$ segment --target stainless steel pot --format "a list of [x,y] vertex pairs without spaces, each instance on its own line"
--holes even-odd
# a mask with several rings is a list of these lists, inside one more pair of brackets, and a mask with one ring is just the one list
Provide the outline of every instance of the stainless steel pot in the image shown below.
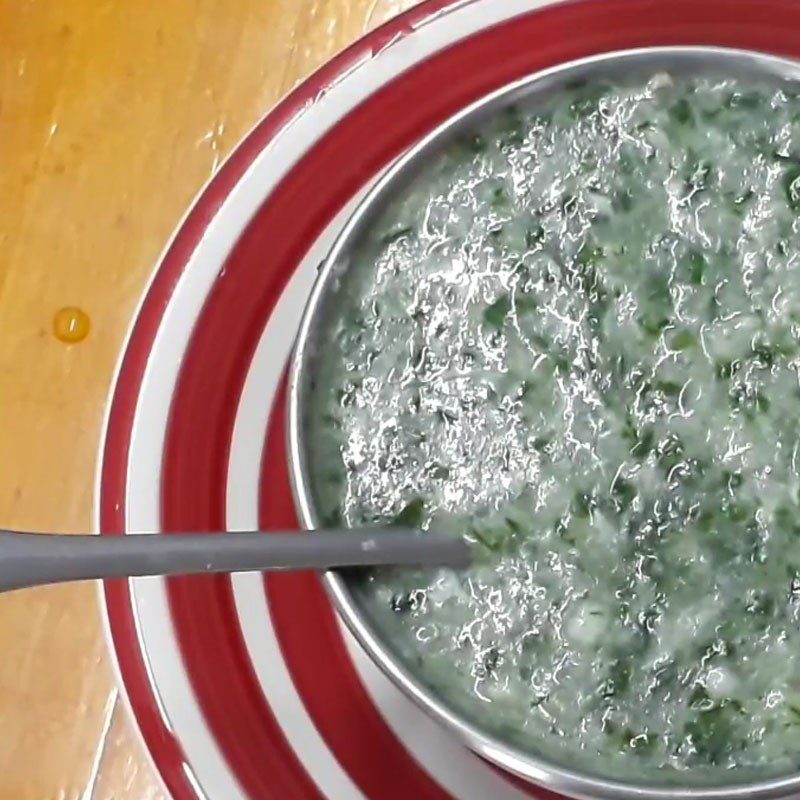
[[[304,313],[290,369],[288,406],[290,470],[296,505],[301,522],[310,529],[319,526],[307,464],[306,431],[306,396],[308,383],[315,370],[316,341],[325,334],[327,315],[337,302],[337,293],[355,243],[393,196],[426,165],[427,159],[458,135],[506,105],[523,101],[526,105],[564,88],[566,83],[584,78],[617,77],[634,72],[698,73],[710,71],[775,80],[800,81],[800,64],[752,52],[703,47],[668,47],[609,53],[565,64],[531,76],[492,93],[448,120],[402,156],[364,197],[336,241],[320,272]],[[800,794],[800,775],[796,774],[747,783],[735,783],[735,772],[726,786],[673,786],[609,780],[558,765],[535,753],[520,750],[487,733],[430,691],[398,660],[362,612],[345,577],[335,571],[324,575],[327,588],[343,620],[378,666],[409,696],[468,745],[473,751],[506,770],[553,791],[579,798],[675,800],[679,798],[708,799],[781,798]]]

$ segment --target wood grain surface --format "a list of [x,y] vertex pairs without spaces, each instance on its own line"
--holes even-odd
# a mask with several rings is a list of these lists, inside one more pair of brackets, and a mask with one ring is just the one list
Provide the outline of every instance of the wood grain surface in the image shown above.
[[[94,475],[102,417],[113,369],[133,311],[162,247],[192,198],[244,133],[306,74],[362,33],[413,2],[405,0],[0,0],[0,453],[0,526],[53,531],[91,530]],[[100,629],[95,586],[77,584],[0,596],[0,800],[151,800],[164,795],[117,697]],[[54,323],[62,308],[80,309],[88,316],[89,332],[81,341],[69,311]]]

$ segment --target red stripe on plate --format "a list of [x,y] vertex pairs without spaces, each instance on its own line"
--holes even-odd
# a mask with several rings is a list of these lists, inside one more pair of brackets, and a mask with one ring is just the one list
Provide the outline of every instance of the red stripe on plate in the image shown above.
[[[205,659],[213,664],[213,669],[193,670],[193,685],[201,705],[210,698],[224,697],[234,712],[227,714],[215,704],[209,707],[218,713],[205,716],[215,737],[219,741],[236,741],[247,746],[230,748],[225,751],[229,764],[249,797],[273,800],[326,800],[310,777],[287,740],[264,697],[248,655],[238,622],[230,580],[225,577],[172,578],[169,582],[170,606],[174,615],[193,614],[201,624],[182,632],[181,644],[184,651],[205,653]],[[242,714],[234,711],[246,706],[250,713]],[[258,758],[251,758],[250,753],[257,753]]]
[[[265,577],[265,586],[274,628],[297,691],[320,733],[340,763],[367,797],[383,800],[448,800],[452,797],[425,772],[397,738],[373,704],[356,673],[344,643],[335,615],[318,577],[311,574],[286,575]],[[262,483],[259,523],[264,530],[297,528],[297,520],[290,491],[286,459],[285,400],[285,382],[276,396],[261,473],[270,477]]]

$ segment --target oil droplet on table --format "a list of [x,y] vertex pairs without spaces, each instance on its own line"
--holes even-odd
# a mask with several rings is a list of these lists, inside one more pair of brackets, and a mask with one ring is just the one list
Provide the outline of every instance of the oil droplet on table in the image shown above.
[[53,328],[54,336],[61,341],[70,344],[82,342],[88,335],[90,330],[90,317],[86,312],[77,307],[65,307],[56,312],[53,321]]

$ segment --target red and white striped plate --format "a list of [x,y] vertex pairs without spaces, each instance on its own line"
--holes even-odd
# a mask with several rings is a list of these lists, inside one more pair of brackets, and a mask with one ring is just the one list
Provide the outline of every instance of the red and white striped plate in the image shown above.
[[[315,270],[356,199],[388,164],[435,125],[485,93],[542,68],[595,53],[647,45],[704,44],[753,48],[786,55],[800,54],[800,4],[795,0],[584,0],[557,3],[517,0],[429,0],[359,41],[297,89],[251,132],[199,197],[167,249],[131,330],[111,399],[99,478],[98,527],[107,536],[145,530],[275,529],[295,526],[284,448],[282,372]],[[117,658],[121,683],[154,762],[174,800],[513,800],[547,796],[486,765],[431,721],[384,678],[340,626],[316,576],[242,576],[108,582],[104,592],[110,641]]]

